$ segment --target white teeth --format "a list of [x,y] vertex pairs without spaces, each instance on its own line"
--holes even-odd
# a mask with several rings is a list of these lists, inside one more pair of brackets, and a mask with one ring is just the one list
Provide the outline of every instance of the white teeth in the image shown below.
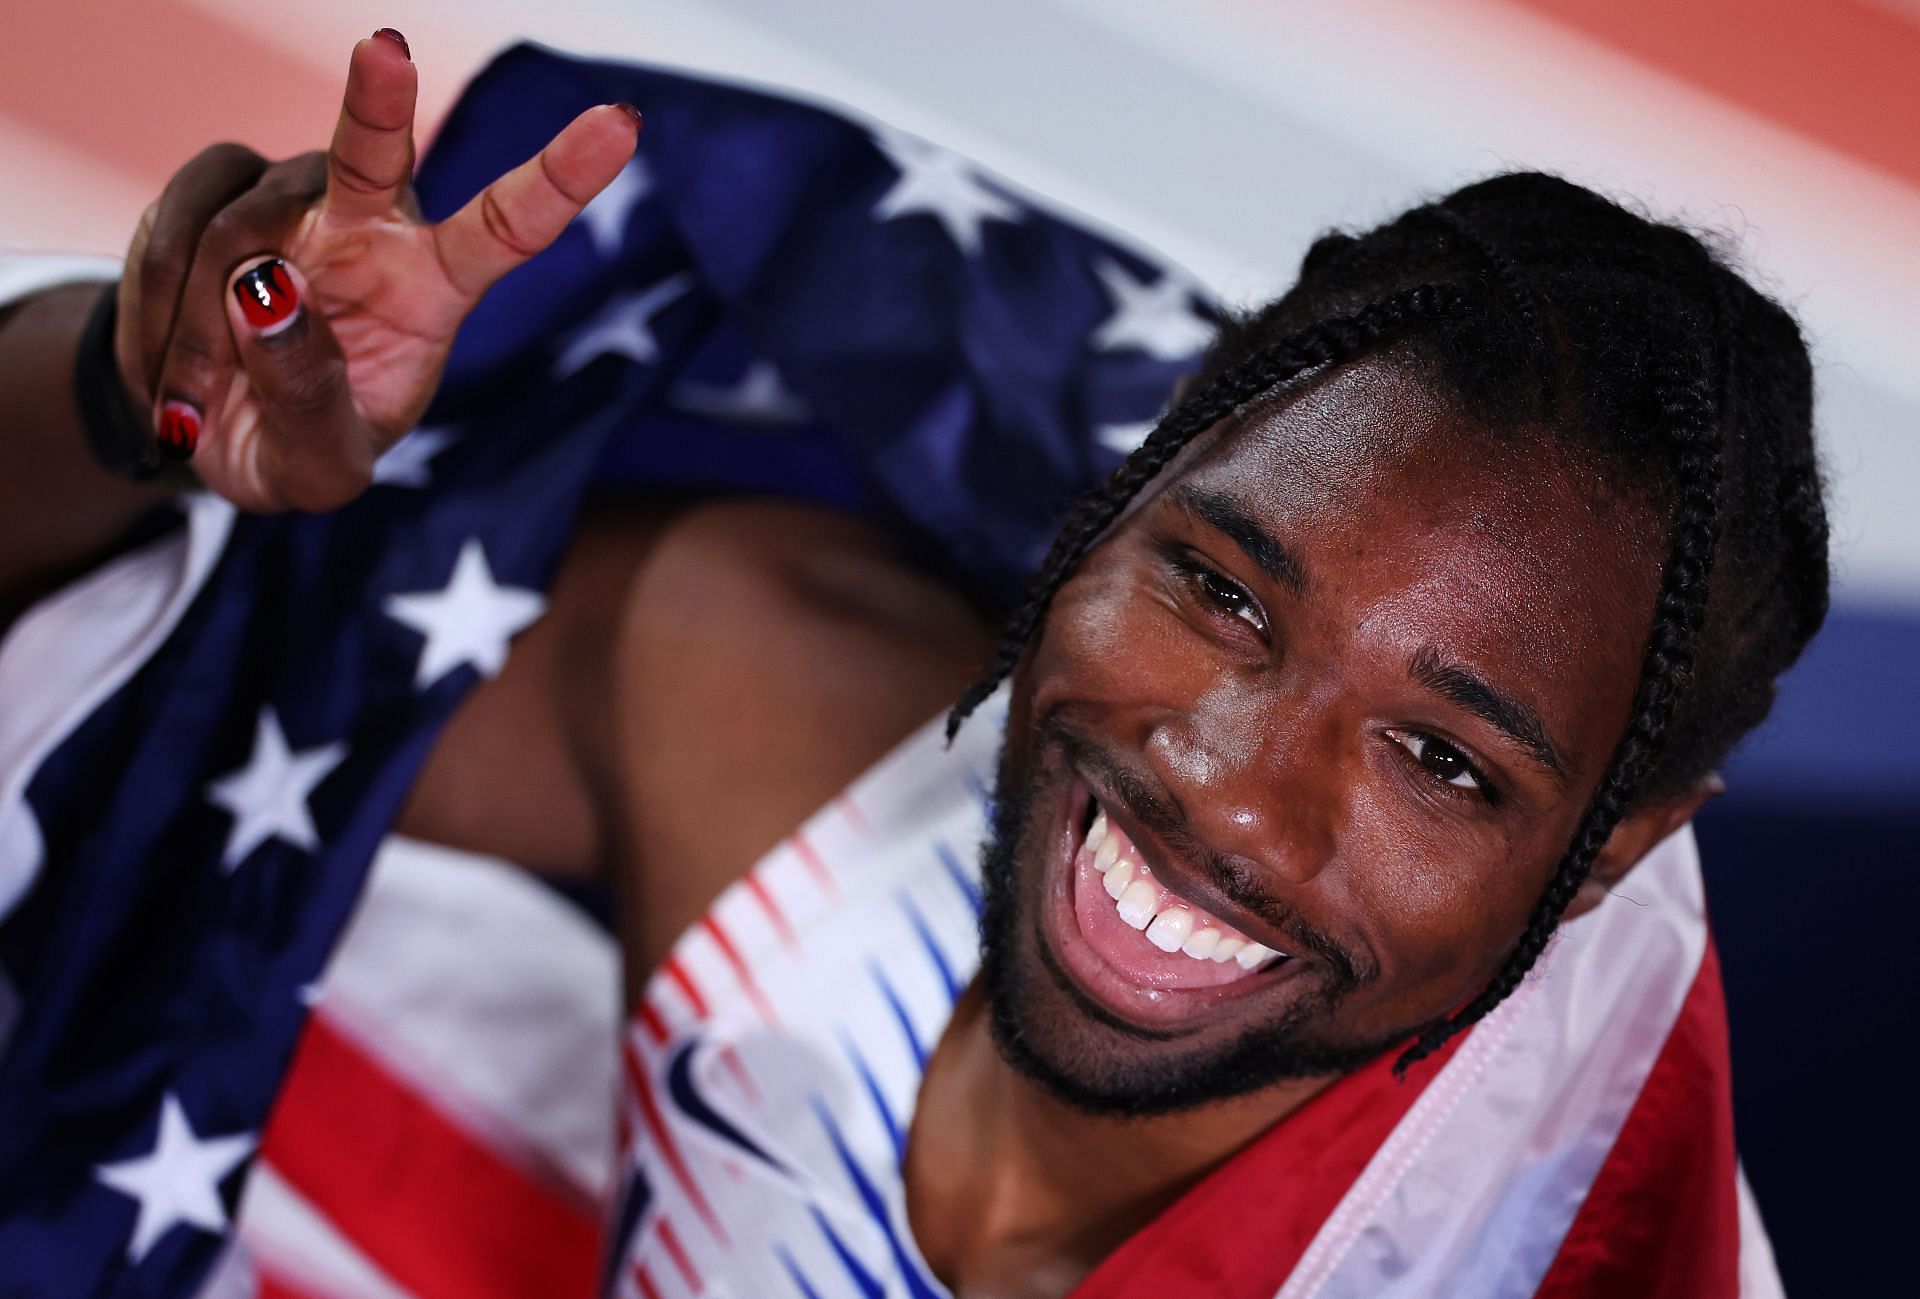
[[1211,926],[1196,929],[1185,941],[1181,950],[1191,957],[1198,959],[1208,959],[1221,939],[1221,931]]
[[1135,930],[1144,930],[1154,918],[1157,890],[1154,885],[1145,880],[1134,880],[1123,892],[1116,902],[1116,908],[1121,919]]
[[1194,926],[1194,918],[1191,912],[1184,908],[1174,907],[1162,912],[1152,920],[1145,932],[1147,939],[1164,952],[1170,953],[1180,950]]
[[1160,897],[1159,887],[1148,877],[1136,878],[1135,861],[1120,862],[1120,837],[1102,808],[1096,813],[1083,845],[1094,854],[1094,866],[1101,874],[1103,888],[1114,901],[1118,916],[1130,927],[1143,933],[1163,953],[1183,952],[1193,959],[1222,963],[1233,960],[1250,972],[1277,954],[1267,946],[1227,934],[1210,921],[1203,925],[1190,908],[1176,904],[1156,913]]

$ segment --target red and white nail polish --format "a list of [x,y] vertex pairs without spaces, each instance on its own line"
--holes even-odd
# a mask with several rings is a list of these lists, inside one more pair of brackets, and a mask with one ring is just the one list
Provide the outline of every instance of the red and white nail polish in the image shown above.
[[263,262],[244,273],[235,281],[234,291],[245,319],[256,335],[262,338],[272,337],[287,329],[297,317],[300,304],[298,291],[284,262],[275,258]]
[[197,407],[185,400],[169,399],[161,406],[156,435],[156,449],[162,458],[174,462],[189,460],[196,450],[201,428],[201,416]]

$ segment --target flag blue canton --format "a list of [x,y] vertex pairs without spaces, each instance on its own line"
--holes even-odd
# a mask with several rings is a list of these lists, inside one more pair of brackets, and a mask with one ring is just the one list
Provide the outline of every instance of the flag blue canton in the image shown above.
[[464,328],[429,419],[384,459],[365,498],[332,516],[237,519],[205,584],[143,667],[48,751],[24,786],[33,835],[5,840],[26,889],[0,923],[0,1294],[24,1296],[192,1294],[217,1255],[250,1157],[292,1054],[314,985],[438,728],[534,618],[586,494],[614,487],[771,492],[825,502],[872,517],[985,601],[1009,603],[1050,537],[1064,500],[1095,485],[1145,433],[1210,336],[1217,314],[1179,273],[1043,208],[937,146],[772,95],[624,64],[578,61],[522,46],[483,71],[453,111],[418,178],[425,213],[442,218],[592,103],[631,101],[647,113],[641,154],[552,249],[501,282]]

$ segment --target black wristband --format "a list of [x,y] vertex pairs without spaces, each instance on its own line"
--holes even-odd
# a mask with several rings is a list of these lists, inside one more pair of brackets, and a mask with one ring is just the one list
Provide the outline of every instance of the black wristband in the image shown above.
[[79,340],[73,371],[75,400],[89,447],[100,465],[115,475],[141,482],[165,481],[170,485],[197,486],[197,479],[186,466],[171,462],[159,454],[147,417],[135,409],[122,380],[115,355],[114,344],[119,284],[108,284],[89,315]]

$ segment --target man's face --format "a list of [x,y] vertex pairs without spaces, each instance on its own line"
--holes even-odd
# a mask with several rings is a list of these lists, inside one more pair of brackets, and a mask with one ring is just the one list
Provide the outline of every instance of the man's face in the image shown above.
[[1069,1099],[1095,1110],[1152,1113],[1246,1092],[1283,1077],[1348,1070],[1483,987],[1527,922],[1626,723],[1650,620],[1664,520],[1607,490],[1599,474],[1531,439],[1498,440],[1468,426],[1387,359],[1349,366],[1227,438],[1204,438],[1155,482],[1056,595],[1036,645],[1015,678],[988,869],[985,974],[999,1039],[1015,1063]]

